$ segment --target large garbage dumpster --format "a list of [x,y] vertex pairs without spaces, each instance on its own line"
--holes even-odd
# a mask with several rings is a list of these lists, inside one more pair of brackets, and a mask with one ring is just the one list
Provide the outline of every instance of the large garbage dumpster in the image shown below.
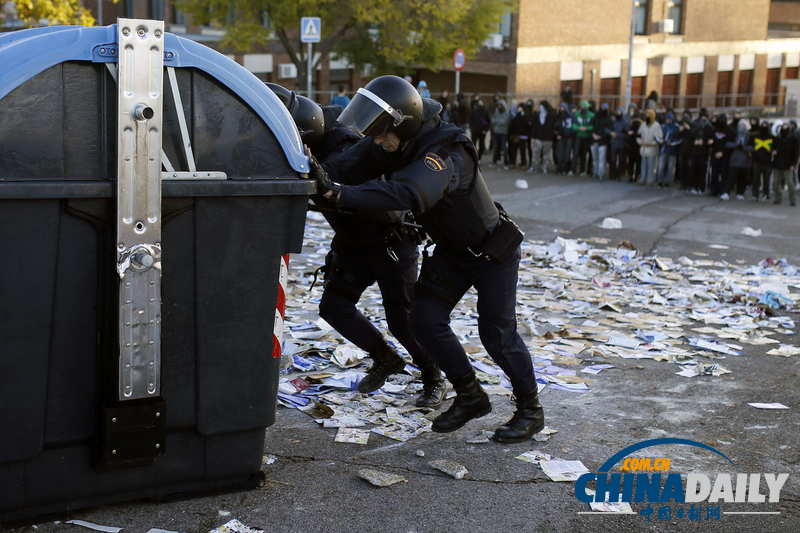
[[300,251],[308,195],[314,184],[302,178],[309,165],[293,121],[283,105],[256,77],[218,52],[163,31],[163,21],[120,19],[117,25],[95,28],[67,27],[26,30],[0,36],[0,247],[0,454],[0,522],[134,498],[151,498],[189,491],[222,490],[258,484],[266,428],[274,422],[279,360],[271,356],[281,254]]

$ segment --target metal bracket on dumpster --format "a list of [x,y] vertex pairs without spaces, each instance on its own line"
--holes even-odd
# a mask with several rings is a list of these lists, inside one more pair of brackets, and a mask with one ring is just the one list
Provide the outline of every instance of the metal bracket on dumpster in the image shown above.
[[117,267],[120,278],[119,297],[119,381],[118,400],[123,401],[158,397],[160,393],[161,261],[161,143],[163,112],[163,65],[164,21],[127,19],[118,19],[119,62],[118,75],[118,134]]

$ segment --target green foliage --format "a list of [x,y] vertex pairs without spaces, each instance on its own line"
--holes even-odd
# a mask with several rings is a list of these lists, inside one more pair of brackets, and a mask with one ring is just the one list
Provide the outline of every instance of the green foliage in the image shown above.
[[93,26],[97,23],[89,11],[80,5],[79,0],[13,0],[19,17],[27,27],[36,27],[40,25],[40,20],[46,19],[49,25],[76,25]]
[[[323,58],[330,52],[347,59],[358,69],[369,63],[376,74],[406,68],[421,66],[435,69],[449,63],[455,50],[463,47],[468,57],[475,55],[488,35],[496,29],[503,14],[516,7],[518,0],[449,0],[445,3],[425,0],[180,0],[178,6],[193,17],[194,23],[215,25],[228,30],[221,45],[232,50],[247,51],[268,41],[272,32],[282,43],[299,68],[303,66],[303,49],[299,42],[300,17],[317,16],[321,18],[324,41],[314,48]],[[269,29],[264,24],[264,13],[269,13]]]

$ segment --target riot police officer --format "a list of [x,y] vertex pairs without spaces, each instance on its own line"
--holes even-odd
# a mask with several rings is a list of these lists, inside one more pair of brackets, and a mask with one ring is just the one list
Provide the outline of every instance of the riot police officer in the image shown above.
[[[409,320],[419,255],[414,229],[404,225],[404,212],[363,211],[355,210],[344,212],[320,196],[314,198],[315,208],[323,214],[335,232],[326,262],[326,281],[319,307],[319,315],[348,340],[368,353],[374,362],[358,386],[359,392],[366,393],[379,389],[390,375],[402,371],[406,363],[380,332],[356,307],[364,291],[376,281],[381,291],[388,329],[403,345],[422,374],[423,390],[415,404],[420,407],[435,408],[442,404],[446,390],[443,376],[432,357],[426,353],[410,332]],[[340,106],[321,107],[306,97],[283,94],[278,97],[288,105],[294,102],[291,112],[305,145],[323,161],[331,160],[357,143],[363,137],[349,128],[335,122],[342,110]],[[273,91],[280,91],[270,84]]]
[[[531,356],[517,331],[515,307],[521,236],[516,225],[493,201],[480,172],[477,155],[472,143],[457,126],[439,121],[439,103],[421,97],[407,81],[394,76],[381,76],[361,88],[338,120],[367,137],[336,159],[321,165],[311,158],[311,177],[317,181],[318,191],[340,207],[367,210],[410,209],[436,245],[433,255],[424,259],[411,316],[412,329],[421,343],[434,357],[453,385],[457,395],[451,407],[434,420],[432,429],[437,432],[450,432],[458,429],[470,420],[487,414],[492,410],[489,398],[478,382],[468,357],[449,324],[451,312],[470,287],[475,287],[478,294],[479,334],[486,350],[504,371],[513,385],[517,408],[511,420],[496,430],[493,439],[503,442],[521,442],[544,427],[543,409],[539,403]],[[380,175],[386,176],[388,181],[377,180]]]

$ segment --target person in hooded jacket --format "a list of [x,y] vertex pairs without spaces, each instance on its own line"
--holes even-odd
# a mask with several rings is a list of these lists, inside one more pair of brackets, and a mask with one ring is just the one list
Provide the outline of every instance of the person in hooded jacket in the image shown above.
[[682,189],[687,190],[690,188],[691,180],[691,158],[693,147],[691,138],[693,123],[693,119],[690,109],[685,109],[679,123],[679,135],[681,142],[678,147],[677,172],[676,176]]
[[693,126],[690,139],[693,147],[691,158],[691,186],[687,192],[690,194],[701,194],[706,190],[706,186],[708,171],[708,163],[709,151],[714,139],[714,129],[710,123],[708,113],[706,109],[702,108],[698,119]]
[[608,151],[611,139],[611,134],[613,130],[613,122],[609,114],[609,106],[605,103],[603,103],[594,119],[590,149],[594,163],[593,168],[593,177],[602,180],[605,176]]
[[502,153],[502,163],[507,170],[509,164],[508,155],[507,141],[511,118],[509,110],[507,109],[505,100],[499,100],[491,117],[491,125],[493,149],[493,159],[490,167],[500,164],[500,158]]
[[663,140],[663,132],[661,126],[656,120],[656,113],[654,108],[647,108],[645,111],[645,122],[640,125],[637,141],[640,146],[640,153],[642,158],[641,169],[641,174],[638,183],[647,186],[652,186],[656,179],[656,160],[658,156],[659,145]]
[[640,147],[637,140],[638,136],[638,132],[642,122],[637,106],[632,102],[628,107],[627,117],[630,129],[629,128],[627,138],[628,142],[627,163],[627,170],[629,178],[629,182],[635,182],[638,176],[641,172],[641,160]]
[[589,110],[589,101],[582,101],[578,112],[575,116],[573,122],[573,130],[575,134],[575,140],[573,158],[573,172],[580,172],[581,177],[586,175],[587,157],[589,155],[591,143],[591,136],[594,126],[593,120],[595,115]]
[[800,144],[797,139],[792,133],[790,123],[785,123],[780,126],[779,135],[776,139],[775,144],[773,160],[773,182],[774,204],[779,205],[782,201],[782,196],[783,182],[788,186],[790,206],[796,206],[796,186],[794,182],[793,175],[798,163],[798,157],[800,157]]
[[665,116],[665,121],[662,127],[663,135],[663,139],[659,148],[658,171],[658,184],[659,188],[669,188],[673,182],[677,158],[679,147],[682,142],[680,135],[680,128],[675,122],[673,112],[667,112]]
[[731,189],[735,188],[736,199],[740,201],[744,199],[744,194],[750,183],[751,161],[752,146],[750,146],[750,134],[749,130],[750,126],[748,121],[742,118],[737,123],[737,129],[736,138],[729,141],[727,147],[732,150],[729,166],[729,181]]
[[736,137],[736,133],[728,124],[727,115],[723,113],[717,116],[714,126],[714,138],[711,148],[711,171],[709,183],[710,193],[713,196],[719,196],[723,200],[729,199],[728,190],[728,170],[732,149],[727,146]]
[[755,132],[751,132],[749,143],[752,149],[751,201],[758,201],[761,194],[761,201],[767,201],[769,196],[770,184],[770,179],[772,172],[772,158],[774,149],[775,141],[768,123],[764,122],[760,124]]
[[537,169],[546,174],[552,165],[553,143],[555,136],[555,124],[557,117],[550,103],[546,100],[541,100],[538,111],[534,114],[532,122],[533,152],[530,167],[527,172],[535,172]]
[[488,414],[492,407],[488,396],[482,388],[463,346],[450,327],[450,314],[469,289],[474,286],[478,295],[478,333],[489,355],[502,368],[512,385],[517,409],[511,419],[495,431],[493,438],[501,442],[524,442],[544,427],[544,413],[539,401],[531,354],[517,331],[516,296],[522,237],[517,226],[493,200],[482,177],[473,145],[457,127],[441,122],[438,117],[439,104],[429,99],[421,99],[413,88],[394,76],[382,76],[372,80],[358,92],[339,121],[365,135],[365,139],[333,161],[321,166],[310,156],[310,177],[316,181],[318,192],[340,207],[367,210],[410,210],[436,245],[433,255],[424,257],[411,316],[412,328],[421,345],[433,353],[456,391],[456,397],[449,409],[434,420],[432,430],[436,432],[453,432],[471,420]]
[[624,114],[624,109],[618,106],[612,122],[612,130],[610,133],[611,138],[610,145],[611,154],[610,159],[610,179],[619,181],[626,163],[629,124]]
[[535,112],[535,104],[533,99],[528,99],[525,103],[526,112],[531,119],[531,130],[525,143],[526,152],[528,161],[533,162],[533,119]]
[[516,113],[511,122],[509,129],[509,160],[511,168],[515,168],[516,164],[517,154],[519,153],[521,168],[526,168],[527,164],[527,156],[525,143],[529,139],[532,123],[531,117],[527,113],[525,104],[521,103],[517,106]]
[[554,126],[556,138],[556,155],[557,171],[563,175],[572,174],[571,166],[574,141],[574,131],[572,127],[574,117],[568,108],[567,104],[561,103],[558,107],[558,114]]
[[479,161],[486,150],[485,143],[486,132],[490,130],[491,120],[482,98],[477,98],[474,103],[470,117],[470,129],[471,139],[477,149]]

